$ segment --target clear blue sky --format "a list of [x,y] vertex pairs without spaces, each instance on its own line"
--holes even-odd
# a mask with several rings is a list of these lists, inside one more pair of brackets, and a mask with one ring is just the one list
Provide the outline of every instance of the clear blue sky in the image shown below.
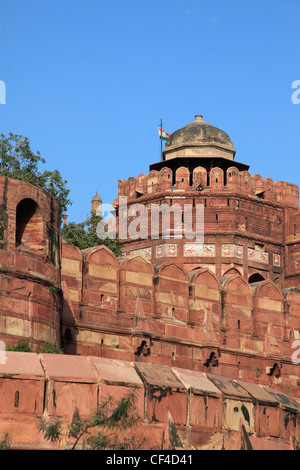
[[68,221],[83,221],[90,210],[90,202],[97,189],[104,203],[111,203],[117,196],[118,180],[148,172],[150,164],[159,161],[160,144],[157,127],[162,117],[164,129],[170,133],[192,121],[195,114],[202,114],[205,120],[229,134],[236,150],[236,160],[250,165],[250,173],[299,184],[300,126],[300,106],[292,103],[292,82],[300,79],[300,0],[108,0],[0,0],[0,39],[1,55],[0,78],[6,85],[6,105],[0,105],[0,134],[10,132],[27,136],[34,151],[39,150],[47,162],[44,168],[58,169],[67,181],[73,203],[68,212]]

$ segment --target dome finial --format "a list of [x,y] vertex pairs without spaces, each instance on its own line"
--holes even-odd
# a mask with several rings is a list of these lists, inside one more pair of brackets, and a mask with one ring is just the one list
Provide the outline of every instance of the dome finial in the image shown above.
[[195,115],[195,122],[203,122],[203,116],[201,115]]

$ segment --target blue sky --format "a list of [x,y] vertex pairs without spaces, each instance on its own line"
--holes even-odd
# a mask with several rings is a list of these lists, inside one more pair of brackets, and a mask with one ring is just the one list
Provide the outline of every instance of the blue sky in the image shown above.
[[0,79],[6,84],[6,105],[0,105],[0,134],[10,132],[27,136],[34,151],[39,150],[47,162],[44,168],[57,169],[67,181],[73,205],[68,209],[68,221],[83,221],[89,213],[91,200],[97,190],[104,203],[111,203],[117,196],[118,180],[148,172],[150,164],[160,160],[160,144],[157,127],[162,118],[164,130],[170,133],[194,120],[194,114],[202,114],[205,120],[229,134],[236,150],[236,160],[250,165],[250,173],[299,184],[300,128],[300,104],[292,104],[292,83],[300,78],[300,0],[242,0],[108,0],[0,0],[0,34],[1,54]]

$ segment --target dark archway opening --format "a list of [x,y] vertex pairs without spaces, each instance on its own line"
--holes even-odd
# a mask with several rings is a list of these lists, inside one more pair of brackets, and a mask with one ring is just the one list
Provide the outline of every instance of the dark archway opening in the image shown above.
[[30,250],[37,251],[41,251],[43,248],[42,240],[43,242],[43,222],[42,218],[41,213],[37,204],[34,200],[30,199],[23,199],[18,205],[16,211],[16,246],[23,246]]
[[251,275],[248,280],[249,284],[257,282],[260,282],[265,280],[263,276],[262,275],[258,273],[255,273]]

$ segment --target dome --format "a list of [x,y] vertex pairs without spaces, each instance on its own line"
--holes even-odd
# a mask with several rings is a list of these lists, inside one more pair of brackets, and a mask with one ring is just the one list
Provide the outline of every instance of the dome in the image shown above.
[[173,153],[186,148],[185,156],[192,156],[191,153],[196,154],[205,158],[205,153],[210,157],[214,151],[216,155],[222,153],[225,158],[233,159],[235,154],[230,137],[223,131],[203,121],[203,117],[200,115],[196,115],[194,122],[188,124],[182,128],[177,130],[170,135],[165,147],[164,154],[168,158],[173,158],[178,155]]
[[203,121],[203,116],[195,116],[195,121],[178,130],[171,134],[167,143],[166,144],[166,148],[171,146],[194,145],[205,143],[217,143],[225,145],[232,145],[230,138],[225,132]]
[[100,201],[99,202],[103,200],[101,198],[98,194],[96,190],[96,195],[92,198],[92,202],[96,201]]

